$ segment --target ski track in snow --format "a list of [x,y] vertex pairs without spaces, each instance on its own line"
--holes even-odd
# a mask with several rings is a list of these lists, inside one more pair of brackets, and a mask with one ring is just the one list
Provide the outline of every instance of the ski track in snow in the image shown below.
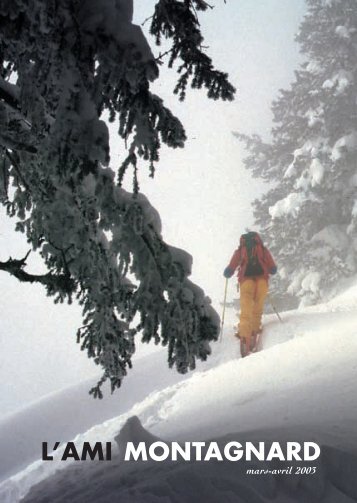
[[[233,315],[227,324],[222,343],[215,343],[212,357],[187,378],[163,389],[156,389],[120,415],[95,426],[74,438],[78,446],[84,442],[111,441],[129,418],[138,416],[144,428],[154,435],[167,440],[188,441],[217,438],[234,433],[236,439],[250,431],[249,441],[258,432],[286,432],[286,439],[292,431],[297,431],[334,448],[357,452],[357,433],[354,425],[357,408],[355,385],[357,374],[357,284],[326,304],[283,313],[283,324],[272,315],[266,316],[262,340],[263,350],[244,359],[237,359],[239,350],[236,339],[232,337]],[[53,463],[37,461],[0,484],[0,501],[15,503],[28,492],[33,485],[49,477],[57,470],[70,467],[71,462],[60,462],[60,452],[56,452]],[[101,467],[83,462],[56,476],[55,480],[61,480],[71,474],[86,476]],[[134,486],[121,481],[121,501],[129,501],[125,492]],[[167,501],[178,501],[170,496],[173,489],[162,492],[162,487],[158,492],[168,497]],[[141,502],[139,477],[133,478],[139,488],[134,501]],[[146,475],[142,483],[149,495],[152,489]],[[180,476],[188,476],[186,468],[172,468],[168,471],[182,472]],[[333,503],[355,501],[350,499],[332,499],[322,500]],[[120,467],[121,472],[130,474],[130,466]],[[196,468],[196,477],[202,477],[201,468]],[[329,462],[337,457],[336,451],[329,458]],[[156,470],[152,468],[156,479],[161,479]],[[251,494],[246,486],[242,494]],[[226,495],[224,501],[241,501],[231,499]],[[209,478],[217,467],[208,471]],[[151,371],[155,375],[155,361]],[[274,501],[289,502],[279,498]],[[160,499],[144,499],[151,502]],[[113,469],[118,461],[113,460]],[[38,501],[29,497],[29,501]]]

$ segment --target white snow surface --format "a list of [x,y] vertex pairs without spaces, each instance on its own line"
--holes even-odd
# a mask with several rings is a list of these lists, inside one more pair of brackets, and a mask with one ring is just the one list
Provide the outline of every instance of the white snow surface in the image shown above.
[[[36,440],[39,454],[42,441],[69,441],[70,422],[78,430],[75,442],[79,449],[83,442],[112,441],[117,437],[120,454],[125,441],[151,440],[153,436],[168,441],[206,441],[213,438],[223,445],[227,439],[257,441],[261,439],[315,441],[326,448],[317,463],[317,475],[295,476],[282,480],[273,476],[254,477],[245,473],[246,466],[239,463],[185,463],[125,462],[116,454],[111,462],[65,462],[60,460],[61,452],[56,451],[53,462],[38,461],[31,446],[33,463],[21,470],[21,461],[17,460],[18,472],[5,480],[0,486],[0,502],[14,503],[25,497],[25,502],[99,502],[114,501],[142,503],[199,501],[193,499],[192,492],[209,502],[261,502],[270,501],[288,503],[298,501],[340,503],[357,501],[357,486],[353,474],[357,468],[357,430],[355,423],[357,404],[355,389],[357,373],[357,281],[328,303],[283,313],[283,324],[274,315],[264,316],[263,350],[244,359],[239,358],[237,341],[232,335],[235,316],[232,310],[227,311],[223,340],[214,344],[211,359],[185,378],[159,370],[158,354],[139,361],[129,384],[97,408],[84,400],[78,410],[76,402],[83,392],[83,385],[53,396],[26,411],[11,417],[11,422],[17,427],[10,430],[2,423],[0,427],[0,442],[7,435],[7,443],[16,451],[21,443],[31,442],[31,427],[40,432]],[[49,424],[47,429],[41,424],[35,426],[34,416],[44,415]],[[57,405],[56,414],[50,413]]]
[[313,187],[321,184],[324,174],[324,168],[319,159],[318,158],[314,158],[311,163],[309,171],[310,176],[311,180],[311,186]]
[[335,94],[342,94],[351,83],[353,81],[353,77],[351,73],[344,70],[341,70],[335,74],[332,78],[325,81],[322,86],[325,89],[331,89],[335,87]]
[[288,214],[297,215],[299,211],[301,206],[306,200],[306,196],[301,192],[293,192],[284,198],[276,202],[273,206],[269,207],[269,213],[273,219],[282,217]]
[[343,157],[343,152],[348,151],[355,151],[357,148],[357,132],[355,131],[350,134],[342,137],[336,142],[332,149],[331,154],[331,160],[336,161]]

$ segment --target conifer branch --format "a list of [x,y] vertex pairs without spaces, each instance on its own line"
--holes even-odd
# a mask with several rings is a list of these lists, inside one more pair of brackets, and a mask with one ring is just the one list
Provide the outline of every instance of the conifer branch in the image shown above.
[[31,250],[21,259],[12,259],[11,257],[5,262],[0,262],[0,270],[4,271],[17,278],[20,282],[39,283],[53,290],[57,290],[59,289],[69,295],[73,293],[75,289],[75,284],[68,274],[55,274],[49,273],[42,275],[31,274],[25,271],[26,261],[31,251]]

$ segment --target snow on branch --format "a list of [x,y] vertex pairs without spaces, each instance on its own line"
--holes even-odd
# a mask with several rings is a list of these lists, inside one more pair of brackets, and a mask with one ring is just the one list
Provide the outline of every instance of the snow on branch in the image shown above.
[[[141,28],[132,23],[133,5],[132,0],[66,0],[62,2],[39,0],[29,4],[20,0],[3,1],[0,9],[2,36],[0,43],[0,199],[9,216],[16,219],[16,230],[23,232],[34,250],[41,254],[48,273],[35,276],[25,271],[25,259],[2,262],[0,268],[23,281],[45,284],[48,294],[61,301],[75,294],[83,310],[83,324],[76,335],[81,347],[103,370],[103,376],[91,393],[100,397],[103,381],[110,380],[112,391],[119,386],[131,365],[136,336],[168,346],[168,364],[181,372],[194,368],[196,359],[206,359],[210,352],[209,342],[218,339],[219,319],[202,290],[189,281],[192,259],[187,253],[167,245],[162,238],[160,220],[156,211],[139,191],[138,158],[148,161],[153,176],[162,142],[174,148],[183,146],[186,138],[183,126],[158,96],[151,93],[149,84],[159,76],[156,62]],[[202,51],[202,39],[195,10],[205,10],[210,6],[202,0],[161,2],[155,8],[152,30],[157,37],[172,37],[173,45],[170,62],[179,57],[183,63],[177,90],[182,98],[189,78],[193,87],[206,87],[211,98],[233,99],[234,90],[224,74],[214,69],[211,61]],[[128,146],[127,158],[116,174],[110,168],[109,131],[101,116],[105,111],[118,125],[118,133]],[[130,194],[120,186],[129,165],[134,167],[134,187]]]
[[[286,299],[286,292],[309,303],[322,300],[340,280],[357,272],[356,249],[356,221],[355,214],[356,188],[355,184],[357,139],[356,126],[356,49],[355,36],[357,29],[356,0],[307,0],[307,11],[296,38],[305,60],[295,73],[295,77],[289,88],[281,90],[272,104],[274,126],[271,130],[271,139],[265,144],[259,136],[234,135],[245,142],[248,154],[244,162],[253,175],[269,182],[269,189],[253,203],[256,224],[267,239],[274,257],[285,274],[280,274],[279,294]],[[330,240],[331,233],[340,246],[332,246]]]

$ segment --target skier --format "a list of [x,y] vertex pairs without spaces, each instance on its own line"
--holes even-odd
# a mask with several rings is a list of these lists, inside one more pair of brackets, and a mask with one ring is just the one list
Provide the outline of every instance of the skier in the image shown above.
[[257,347],[257,337],[261,332],[261,322],[265,299],[268,292],[268,281],[269,275],[277,273],[277,267],[268,249],[264,246],[258,232],[249,232],[240,236],[240,244],[238,249],[234,253],[229,264],[225,269],[223,274],[226,278],[230,278],[238,267],[238,280],[240,288],[240,309],[239,332],[237,335],[240,340],[240,348],[242,357],[246,356],[252,351],[256,351]]

